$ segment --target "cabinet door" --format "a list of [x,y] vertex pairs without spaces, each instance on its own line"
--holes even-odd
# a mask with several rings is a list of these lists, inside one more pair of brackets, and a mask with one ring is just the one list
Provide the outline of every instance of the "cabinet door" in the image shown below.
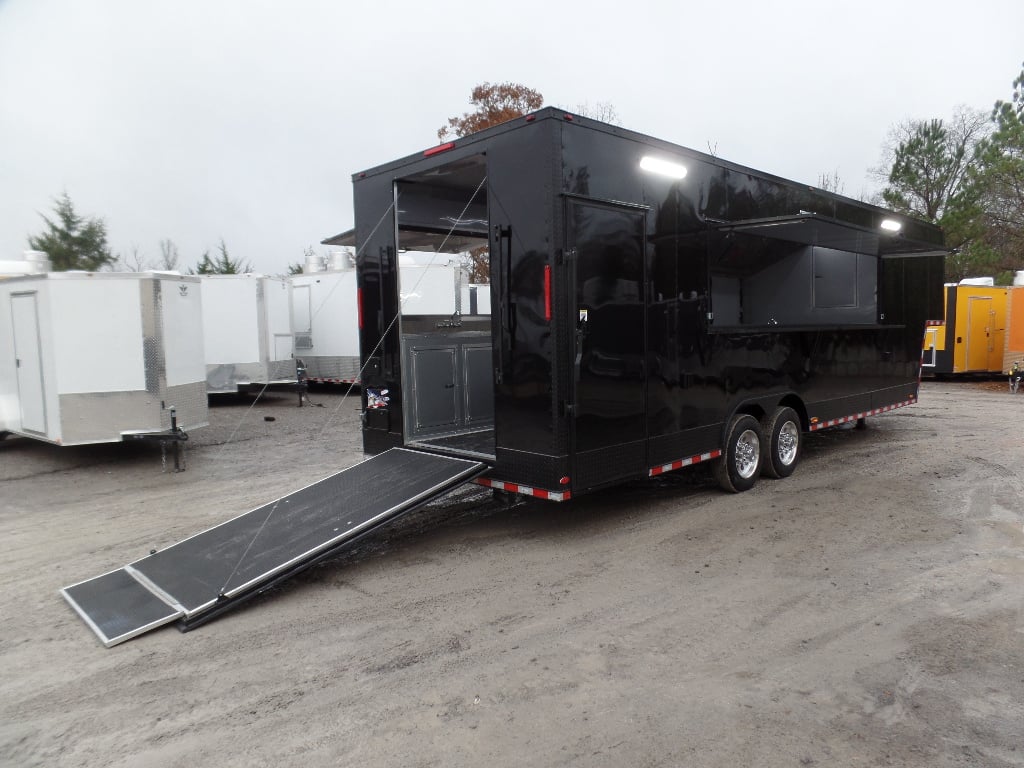
[[414,419],[415,433],[454,427],[458,422],[457,377],[455,348],[413,348],[411,352]]
[[491,344],[462,347],[463,357],[462,379],[464,388],[465,413],[464,422],[466,426],[484,426],[493,422],[494,409],[493,358]]

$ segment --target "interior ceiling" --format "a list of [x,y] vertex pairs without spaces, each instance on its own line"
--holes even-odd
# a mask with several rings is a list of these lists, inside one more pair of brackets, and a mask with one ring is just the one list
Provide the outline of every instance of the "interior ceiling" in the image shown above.
[[486,239],[481,237],[470,237],[459,235],[449,235],[431,232],[404,230],[399,231],[399,249],[406,250],[432,251],[448,253],[461,253],[486,244]]
[[425,183],[435,187],[459,189],[475,189],[486,175],[486,164],[484,155],[475,155],[470,157],[444,164],[428,170],[401,179],[401,181],[412,183]]

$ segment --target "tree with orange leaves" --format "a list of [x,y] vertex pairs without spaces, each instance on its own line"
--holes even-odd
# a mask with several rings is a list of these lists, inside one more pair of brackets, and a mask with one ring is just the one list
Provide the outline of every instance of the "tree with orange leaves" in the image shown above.
[[459,117],[449,118],[448,123],[438,131],[438,139],[442,142],[451,138],[458,138],[513,119],[540,108],[544,102],[542,94],[523,85],[509,82],[493,84],[485,82],[473,88],[470,103],[475,106],[475,111],[466,113]]

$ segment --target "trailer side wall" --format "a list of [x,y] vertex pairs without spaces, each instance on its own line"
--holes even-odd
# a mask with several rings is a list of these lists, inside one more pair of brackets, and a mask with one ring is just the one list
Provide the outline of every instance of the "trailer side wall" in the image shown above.
[[[491,269],[495,476],[550,490],[587,491],[722,448],[726,422],[737,412],[765,418],[782,405],[796,408],[806,429],[855,414],[915,401],[924,324],[941,312],[942,239],[938,229],[901,216],[899,237],[879,226],[891,213],[611,126],[579,121],[547,110],[355,177],[355,214],[366,394],[363,446],[371,453],[401,442],[407,384],[392,319],[398,314],[395,195],[409,228],[429,228],[431,219],[467,223],[456,205],[485,221]],[[650,173],[649,159],[685,169],[675,179]],[[485,182],[486,210],[480,205],[476,177]]]

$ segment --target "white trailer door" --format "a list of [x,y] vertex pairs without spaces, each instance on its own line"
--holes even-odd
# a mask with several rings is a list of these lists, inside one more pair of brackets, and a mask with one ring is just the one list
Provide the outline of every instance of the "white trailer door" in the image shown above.
[[292,284],[292,330],[295,337],[294,346],[295,351],[304,351],[313,348],[312,332],[311,293],[310,285],[296,285]]
[[291,359],[293,355],[293,338],[291,334],[274,334],[274,348],[272,361],[282,361]]
[[11,303],[17,378],[21,418],[21,429],[46,434],[46,417],[44,383],[42,371],[36,292],[11,295]]

